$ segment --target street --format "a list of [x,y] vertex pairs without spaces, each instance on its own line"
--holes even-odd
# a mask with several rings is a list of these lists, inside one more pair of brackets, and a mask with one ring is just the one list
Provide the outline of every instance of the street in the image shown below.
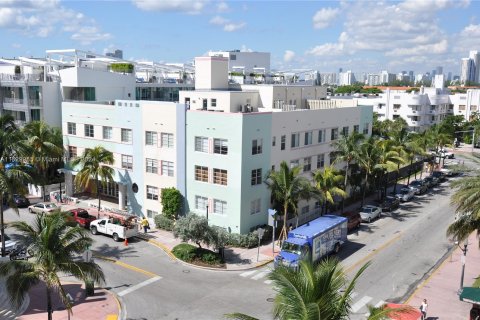
[[[173,260],[159,248],[149,243],[135,239],[125,246],[123,242],[114,242],[110,237],[99,235],[92,236],[95,241],[92,249],[96,255],[112,259],[111,261],[95,258],[106,274],[106,282],[104,286],[118,295],[121,302],[127,319],[221,319],[225,313],[241,312],[262,319],[271,319],[272,301],[275,294],[267,277],[271,266],[253,270],[241,271],[213,271],[194,268]],[[454,218],[453,209],[449,204],[452,191],[449,187],[449,182],[445,182],[424,195],[415,197],[413,201],[402,204],[401,208],[391,213],[384,213],[382,217],[370,224],[366,223],[361,226],[360,230],[349,235],[349,241],[342,249],[339,256],[345,269],[349,275],[353,275],[361,265],[371,259],[372,263],[359,280],[353,296],[352,307],[353,314],[351,319],[363,319],[367,310],[366,304],[379,305],[384,301],[403,301],[411,292],[422,278],[446,255],[453,244],[446,238],[445,231]],[[20,218],[9,209],[5,213],[6,221],[21,220],[30,220],[35,216],[20,208]],[[6,232],[14,237],[8,228]]]

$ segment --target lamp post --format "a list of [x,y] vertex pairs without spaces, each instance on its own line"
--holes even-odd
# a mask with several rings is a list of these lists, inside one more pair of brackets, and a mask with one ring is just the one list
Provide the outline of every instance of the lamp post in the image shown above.
[[59,172],[60,178],[60,188],[59,199],[60,203],[64,202],[62,200],[62,186],[61,182],[62,176],[65,172],[65,169],[61,168],[60,168],[58,169],[57,170],[58,174]]
[[207,224],[208,226],[208,221],[209,207],[207,203],[206,208],[206,214]]
[[466,259],[467,249],[469,242],[468,244],[468,239],[469,238],[465,239],[463,245],[463,249],[457,242],[457,246],[462,250],[463,254],[463,256],[461,256],[462,268],[461,278],[460,283],[460,291],[463,289],[464,275]]

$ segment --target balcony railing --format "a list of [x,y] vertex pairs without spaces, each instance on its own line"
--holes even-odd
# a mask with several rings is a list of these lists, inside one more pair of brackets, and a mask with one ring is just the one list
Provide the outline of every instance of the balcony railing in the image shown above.
[[41,106],[40,99],[29,99],[28,101],[28,105],[31,106],[37,106],[35,107]]
[[12,98],[4,97],[3,102],[6,103],[18,104],[22,104],[24,103],[24,99]]

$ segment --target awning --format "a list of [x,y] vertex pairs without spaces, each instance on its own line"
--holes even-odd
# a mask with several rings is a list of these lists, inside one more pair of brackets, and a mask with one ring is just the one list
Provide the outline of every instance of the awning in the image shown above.
[[[421,319],[421,313],[419,309],[411,307],[411,310],[396,314],[393,310],[389,315],[389,319],[394,320],[417,320]],[[392,309],[397,309],[402,308],[409,307],[408,305],[402,304],[387,303],[385,307]]]
[[460,301],[468,302],[471,303],[480,304],[480,288],[470,287],[464,287],[460,295]]

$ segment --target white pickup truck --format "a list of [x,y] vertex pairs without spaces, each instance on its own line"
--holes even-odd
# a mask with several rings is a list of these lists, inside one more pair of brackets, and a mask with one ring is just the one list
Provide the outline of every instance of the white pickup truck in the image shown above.
[[98,219],[90,223],[90,229],[92,234],[96,235],[100,233],[102,234],[111,235],[114,241],[120,241],[120,239],[127,239],[134,236],[138,234],[138,228],[137,224],[133,223],[126,224],[114,223],[114,219],[110,218],[104,218]]

